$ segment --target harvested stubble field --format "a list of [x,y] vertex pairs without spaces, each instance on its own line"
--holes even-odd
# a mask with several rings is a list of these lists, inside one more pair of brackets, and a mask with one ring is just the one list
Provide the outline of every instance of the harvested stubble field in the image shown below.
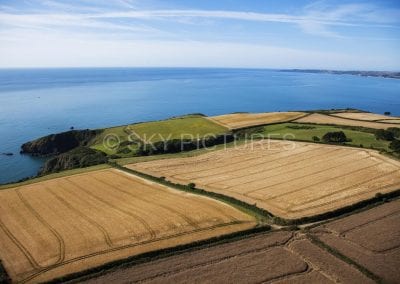
[[386,283],[398,283],[400,278],[400,200],[396,200],[363,212],[346,217],[326,224],[313,229],[312,232],[322,241],[327,245],[335,249],[345,256],[350,258],[382,279]]
[[330,115],[344,118],[359,120],[372,121],[373,121],[389,119],[398,119],[398,117],[394,117],[378,114],[373,113],[353,112],[345,112],[341,113],[335,113]]
[[0,191],[0,258],[13,281],[18,282],[40,282],[101,265],[107,262],[160,249],[188,243],[253,227],[255,223],[253,218],[223,203],[207,198],[177,191],[169,188],[114,169],[108,169],[59,178]]
[[316,113],[295,120],[295,122],[305,123],[326,124],[336,125],[353,126],[364,127],[368,128],[381,129],[386,129],[390,127],[398,127],[398,124],[394,123],[383,123],[368,121],[354,120],[346,118],[339,117],[331,115],[327,115]]
[[[383,120],[378,121],[384,123],[400,124],[400,119],[387,119]],[[399,127],[398,125],[397,127]]]
[[271,112],[269,113],[237,113],[217,116],[209,117],[209,119],[217,123],[230,129],[235,129],[253,126],[262,125],[273,123],[284,122],[293,120],[301,117],[307,114],[300,112]]
[[237,241],[182,254],[131,267],[117,269],[109,273],[90,280],[84,283],[113,283],[117,282],[146,283],[273,283],[375,283],[356,269],[322,249],[308,240],[303,235],[285,231],[281,231],[258,235]]
[[386,193],[400,188],[400,162],[388,158],[370,150],[338,146],[308,143],[271,140],[262,140],[235,147],[208,153],[193,157],[162,160],[139,163],[127,165],[128,168],[156,176],[162,176],[173,182],[184,184],[195,183],[197,187],[230,196],[265,209],[277,216],[292,219],[316,215],[344,207],[375,196],[377,192]]

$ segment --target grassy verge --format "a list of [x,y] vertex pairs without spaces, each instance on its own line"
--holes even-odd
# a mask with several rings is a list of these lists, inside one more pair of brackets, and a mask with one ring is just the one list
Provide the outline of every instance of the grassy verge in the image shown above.
[[89,279],[100,276],[113,270],[117,269],[130,267],[144,263],[168,257],[190,251],[208,248],[230,242],[237,241],[246,237],[253,236],[262,233],[269,233],[271,228],[268,226],[262,226],[225,235],[215,237],[169,248],[154,251],[111,262],[97,267],[71,274],[53,280],[46,283],[63,283],[68,281],[73,283],[82,282]]
[[0,190],[14,187],[19,186],[31,184],[56,178],[67,176],[84,173],[103,169],[110,168],[111,167],[107,164],[100,164],[102,165],[98,165],[84,168],[80,168],[69,170],[62,171],[57,173],[50,174],[38,177],[33,178],[22,182],[11,183],[2,185],[0,185]]
[[322,249],[326,251],[345,262],[350,265],[354,267],[366,276],[371,279],[378,283],[383,283],[382,279],[363,266],[362,266],[350,258],[344,255],[337,250],[329,246],[323,242],[317,237],[314,235],[308,234],[307,236],[310,240],[313,243],[318,246]]

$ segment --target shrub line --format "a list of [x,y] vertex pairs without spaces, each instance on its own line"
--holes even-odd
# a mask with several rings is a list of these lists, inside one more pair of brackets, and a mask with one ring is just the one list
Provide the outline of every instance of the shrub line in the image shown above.
[[382,279],[378,276],[366,268],[350,258],[346,256],[337,250],[328,245],[322,241],[316,236],[309,234],[307,234],[307,236],[310,240],[313,243],[329,253],[350,265],[354,267],[367,277],[373,280],[378,283],[383,283]]
[[338,209],[323,213],[312,216],[295,219],[286,219],[279,217],[275,217],[276,224],[283,225],[299,225],[321,221],[338,217],[364,208],[373,205],[379,205],[385,202],[389,199],[395,198],[400,196],[400,189],[387,193],[381,194],[383,193],[378,193],[373,197],[369,199],[363,200],[347,206],[339,208]]
[[252,205],[232,197],[227,196],[222,194],[208,191],[201,189],[195,187],[195,184],[191,183],[184,185],[176,183],[169,181],[162,177],[157,177],[144,173],[131,169],[122,166],[115,162],[109,162],[109,165],[115,168],[138,176],[158,183],[178,190],[191,193],[208,197],[221,201],[244,211],[248,210],[252,213],[257,217],[261,219],[265,218],[270,220],[276,216],[267,211],[254,205]]

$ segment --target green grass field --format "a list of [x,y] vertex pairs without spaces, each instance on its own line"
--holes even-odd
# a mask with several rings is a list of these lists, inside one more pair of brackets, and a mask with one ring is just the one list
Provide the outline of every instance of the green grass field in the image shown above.
[[[228,129],[209,120],[201,116],[190,115],[190,116],[180,117],[161,121],[157,121],[114,127],[105,129],[92,143],[91,147],[109,154],[117,154],[121,156],[131,156],[137,147],[136,143],[129,145],[123,145],[133,140],[136,141],[153,142],[176,139],[196,139],[204,137],[208,135],[215,135],[229,133]],[[104,139],[113,136],[117,136],[122,145],[120,147],[115,149],[104,147]],[[131,149],[132,151],[124,150],[125,149]]]
[[[388,148],[389,142],[376,139],[374,134],[360,131],[345,129],[340,127],[321,125],[308,124],[290,123],[282,123],[273,125],[265,126],[263,134],[268,137],[278,139],[296,140],[307,141],[313,141],[313,136],[317,136],[321,139],[324,134],[328,132],[341,131],[345,133],[346,137],[351,139],[352,141],[345,144],[360,147],[360,144],[367,148],[382,149],[389,150]],[[290,127],[300,127],[311,127],[308,129],[294,129]]]

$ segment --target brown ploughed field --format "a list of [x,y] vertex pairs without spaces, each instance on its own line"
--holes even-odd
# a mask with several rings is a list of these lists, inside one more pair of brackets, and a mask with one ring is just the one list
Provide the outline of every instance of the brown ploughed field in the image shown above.
[[127,165],[126,167],[159,177],[163,176],[168,180],[182,184],[195,183],[196,187],[230,196],[265,209],[277,216],[292,219],[315,215],[334,210],[375,196],[376,192],[385,193],[400,189],[400,162],[383,156],[372,150],[320,144],[273,140],[261,140],[243,145],[211,152],[193,157],[158,160]]
[[355,126],[359,126],[368,128],[381,129],[385,129],[391,127],[398,127],[398,124],[394,123],[381,123],[377,122],[367,121],[354,120],[335,116],[316,113],[312,114],[296,120],[293,122],[305,123],[328,124],[334,125]]
[[355,113],[349,112],[345,112],[341,113],[335,113],[330,115],[334,116],[351,119],[359,120],[372,121],[388,119],[399,119],[398,117],[394,117],[378,114],[372,113],[354,112]]
[[109,273],[84,282],[86,283],[174,283],[292,283],[374,283],[355,268],[340,260],[314,244],[303,236],[291,232],[279,231],[258,235],[237,241],[190,252],[131,267],[117,269]]
[[252,126],[263,125],[272,123],[285,122],[293,120],[301,117],[307,114],[300,112],[271,112],[269,113],[237,113],[217,116],[209,117],[208,118],[217,123],[230,129],[235,129],[247,127]]
[[384,280],[385,283],[399,283],[400,275],[400,200],[396,200],[363,212],[346,217],[323,225],[312,230],[317,237],[326,244],[353,260]]
[[108,169],[54,179],[0,191],[0,258],[8,273],[14,282],[40,282],[97,266],[115,260],[143,253],[225,234],[254,227],[256,223],[253,218],[230,206],[208,198],[181,192],[169,188],[114,169]]

